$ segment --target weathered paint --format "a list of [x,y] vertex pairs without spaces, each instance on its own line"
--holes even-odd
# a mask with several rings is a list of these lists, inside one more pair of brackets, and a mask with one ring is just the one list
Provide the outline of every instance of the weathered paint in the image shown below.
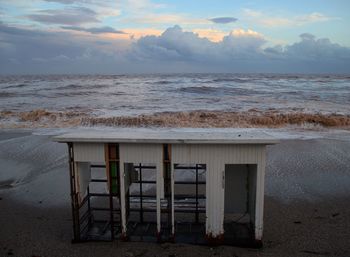
[[224,234],[219,234],[214,236],[212,233],[206,233],[205,237],[208,244],[208,245],[215,246],[222,244],[224,240]]
[[164,198],[164,192],[163,169],[163,159],[162,161],[163,151],[162,144],[133,144],[123,143],[119,145],[120,157],[120,164],[121,198],[121,206],[122,232],[126,234],[126,221],[125,198],[125,192],[126,192],[124,179],[125,175],[125,170],[124,163],[150,163],[156,165],[156,176],[157,214],[157,230],[160,234],[161,230],[161,207],[160,203],[162,198]]
[[75,180],[78,197],[79,205],[86,194],[88,185],[91,178],[91,176],[90,163],[86,162],[75,162],[76,178]]
[[111,131],[107,132],[95,131],[87,131],[76,133],[66,134],[54,137],[53,140],[59,142],[80,142],[78,143],[86,142],[93,143],[91,142],[100,143],[136,143],[143,144],[141,143],[153,144],[151,143],[160,144],[239,144],[252,144],[256,145],[260,144],[264,145],[277,143],[279,141],[263,132],[257,132],[244,130],[240,131],[222,131],[214,129],[204,131],[198,130],[199,131],[176,130],[172,131],[166,130],[146,130],[130,129],[127,131]]
[[[256,133],[252,136],[248,133],[230,135],[229,133],[222,134],[214,133],[196,134],[183,132],[175,134],[157,133],[146,134],[142,133],[100,134],[93,133],[80,135],[76,137],[72,135],[62,136],[54,140],[61,142],[74,142],[74,154],[76,162],[104,162],[104,152],[103,143],[119,143],[120,155],[120,192],[122,231],[122,237],[126,237],[126,217],[125,198],[127,191],[125,180],[125,163],[144,163],[156,165],[157,189],[157,238],[161,239],[161,211],[160,206],[161,200],[164,196],[163,157],[163,144],[169,144],[171,148],[171,201],[174,202],[174,164],[206,164],[206,237],[209,243],[222,243],[224,235],[224,205],[225,201],[224,178],[226,164],[256,164],[256,176],[250,178],[250,186],[254,186],[255,201],[250,201],[250,209],[254,211],[251,220],[254,225],[255,242],[261,245],[263,228],[264,184],[266,157],[266,144],[278,143],[275,139],[264,135],[260,137]],[[171,226],[171,239],[175,236],[174,204],[172,204]]]
[[104,144],[100,143],[74,143],[74,153],[75,161],[78,162],[97,162],[102,163],[100,162],[105,162],[104,148]]
[[224,212],[224,192],[223,179],[225,168],[225,164],[257,164],[256,202],[255,233],[255,238],[259,240],[262,238],[262,225],[263,206],[264,180],[263,180],[265,169],[265,145],[218,145],[214,144],[210,145],[192,144],[175,144],[172,148],[172,160],[173,164],[182,163],[199,163],[207,165],[206,178],[206,215],[207,219],[206,226],[206,234],[212,238],[220,237],[224,232],[223,226]]

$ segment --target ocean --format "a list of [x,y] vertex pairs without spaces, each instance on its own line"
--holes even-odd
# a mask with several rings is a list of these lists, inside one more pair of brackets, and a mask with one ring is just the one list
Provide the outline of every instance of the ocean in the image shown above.
[[[244,113],[249,112],[301,113],[329,115],[350,115],[350,76],[334,75],[246,74],[156,74],[152,75],[66,75],[0,76],[0,124],[17,124],[28,119],[34,122],[41,119],[38,115],[60,114],[59,116],[75,117],[80,116],[97,118],[120,117],[135,117],[141,115],[151,115],[157,113],[203,111]],[[33,118],[24,114],[41,111]],[[56,121],[55,125],[59,125]]]

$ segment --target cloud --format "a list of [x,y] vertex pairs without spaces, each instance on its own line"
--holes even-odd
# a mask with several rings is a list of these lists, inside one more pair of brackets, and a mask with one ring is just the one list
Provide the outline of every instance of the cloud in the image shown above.
[[126,0],[125,3],[126,8],[130,11],[137,12],[142,11],[142,12],[151,10],[164,8],[167,5],[163,4],[155,3],[149,0]]
[[[180,63],[179,67],[185,63],[197,71],[244,72],[280,72],[291,73],[295,72],[308,73],[346,73],[350,72],[350,48],[333,43],[327,38],[319,39],[311,34],[305,33],[300,36],[300,41],[289,45],[284,46],[264,47],[267,41],[263,35],[255,31],[239,29],[234,30],[217,42],[213,42],[194,33],[183,31],[178,25],[168,29],[159,36],[146,36],[139,39],[133,46],[131,52],[131,57],[139,61],[147,62],[147,61],[163,63]],[[161,64],[158,64],[161,70]]]
[[283,16],[278,16],[274,14],[269,13],[265,13],[258,11],[250,9],[244,9],[243,12],[244,17],[249,18],[247,19],[257,24],[266,27],[292,27],[301,26],[312,23],[323,22],[339,19],[340,18],[328,16],[324,14],[316,12],[311,13],[302,15],[288,17],[287,15]]
[[65,4],[69,4],[80,3],[86,3],[84,4],[89,3],[87,4],[92,3],[101,3],[101,1],[97,0],[45,0],[43,1],[50,2]]
[[201,38],[198,34],[183,31],[181,27],[175,26],[168,29],[159,36],[148,36],[141,38],[134,44],[133,53],[140,57],[164,60],[164,59],[189,61],[202,61],[207,60],[216,62],[217,61],[227,61],[231,58],[235,57],[240,58],[244,58],[250,56],[255,53],[260,52],[260,48],[265,42],[264,37],[260,34],[251,30],[233,30],[230,34],[223,37],[222,41],[217,42],[213,42],[205,38]]
[[211,41],[213,42],[217,42],[222,41],[223,37],[227,35],[227,32],[221,30],[213,29],[194,29],[193,32],[198,34],[199,36],[203,38],[207,38]]
[[123,20],[125,22],[135,23],[150,24],[162,24],[162,25],[166,24],[168,25],[179,24],[183,25],[188,24],[195,25],[193,24],[200,25],[205,25],[209,23],[209,20],[198,18],[194,18],[186,16],[188,15],[174,14],[170,14],[146,13],[143,13],[139,14]]
[[49,2],[53,2],[65,4],[72,4],[76,2],[78,2],[78,0],[45,0],[43,1]]
[[214,23],[222,24],[226,24],[235,22],[239,19],[232,17],[216,17],[218,18],[214,18],[208,19]]
[[48,74],[49,73],[78,73],[99,72],[103,73],[110,72],[115,67],[122,58],[119,52],[125,52],[127,45],[124,40],[109,39],[94,35],[80,35],[67,32],[57,31],[45,31],[32,29],[18,28],[4,24],[0,24],[0,74],[17,73],[23,74],[32,73]]
[[277,59],[289,61],[298,61],[306,63],[309,63],[314,62],[317,66],[318,62],[322,63],[335,63],[345,61],[350,63],[350,48],[348,47],[340,46],[339,44],[333,43],[327,38],[317,38],[313,35],[309,33],[304,33],[300,35],[300,41],[289,45],[284,46],[278,45],[273,47],[269,47],[263,50],[270,57]]
[[169,28],[165,31],[159,36],[146,36],[139,39],[133,46],[132,55],[138,59],[174,60],[200,60],[203,56],[203,52],[209,49],[213,46],[212,42],[205,38],[201,38],[196,34],[192,32],[184,32],[181,27],[177,26],[173,26],[175,27]]
[[333,20],[339,18],[333,17],[332,17],[325,15],[321,13],[315,12],[314,12],[307,15],[299,16],[295,18],[296,22],[302,25],[303,24],[317,22],[323,22]]
[[341,46],[341,45],[332,42],[327,38],[321,38],[317,39],[314,35],[308,33],[304,33],[300,35],[301,40],[300,41],[285,47],[283,54],[286,58],[310,61],[329,61],[333,62],[339,60],[350,60],[350,48]]
[[128,34],[123,31],[119,30],[115,30],[114,28],[108,26],[100,27],[96,27],[86,28],[74,26],[61,26],[62,29],[69,30],[79,31],[83,32],[87,32],[93,34],[114,33],[112,34]]
[[42,10],[34,14],[28,15],[27,17],[32,20],[35,21],[46,24],[51,24],[72,25],[77,25],[89,23],[95,23],[100,21],[97,18],[97,13],[89,8],[83,7],[69,7],[71,8],[57,9]]
[[127,0],[122,6],[124,12],[129,14],[126,18],[123,18],[119,21],[126,23],[150,24],[154,25],[157,24],[173,26],[174,24],[187,25],[201,25],[210,24],[210,21],[206,19],[194,17],[186,13],[168,13],[161,10],[168,5],[156,3],[148,0]]
[[[12,35],[29,36],[29,37],[32,36],[32,31],[27,29],[25,29],[9,26],[5,24],[0,21],[0,33],[8,34]],[[39,35],[44,35],[45,33],[40,31],[36,31],[36,34]]]
[[43,31],[24,28],[19,28],[0,23],[0,73],[94,73],[185,72],[238,72],[329,73],[350,73],[350,48],[339,45],[326,38],[320,38],[308,33],[300,34],[300,41],[287,45],[278,45],[271,47],[266,47],[267,40],[264,35],[252,30],[236,29],[223,36],[221,40],[214,42],[191,31],[185,31],[179,26],[170,27],[159,35],[147,35],[140,38],[119,40],[113,37],[106,37],[110,34],[73,33],[69,30],[63,31]]

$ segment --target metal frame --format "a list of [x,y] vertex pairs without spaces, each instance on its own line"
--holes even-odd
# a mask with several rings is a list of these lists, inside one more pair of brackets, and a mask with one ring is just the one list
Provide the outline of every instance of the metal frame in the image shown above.
[[[90,165],[90,168],[106,168],[108,174],[110,179],[96,179],[92,178],[89,182],[85,196],[79,203],[79,194],[76,185],[77,184],[76,167],[74,160],[74,151],[72,143],[68,143],[69,162],[70,174],[71,196],[73,224],[73,238],[72,242],[93,241],[113,241],[120,232],[120,208],[114,208],[114,202],[119,196],[119,192],[115,193],[111,190],[107,193],[98,193],[90,191],[90,183],[109,183],[109,188],[112,188],[112,183],[114,179],[118,185],[119,183],[119,176],[112,176],[112,171],[105,166],[107,165]],[[105,237],[93,237],[89,236],[89,229],[96,223],[104,223],[106,229],[110,228],[110,239],[106,239]],[[91,201],[91,197],[98,198],[109,198],[109,208],[93,207]],[[109,220],[102,220],[94,219],[93,212],[109,212]],[[116,159],[117,166],[118,168],[119,163]]]
[[[154,228],[156,226],[156,222],[146,222],[144,219],[144,213],[157,213],[157,208],[151,209],[147,208],[146,210],[144,207],[144,198],[150,199],[154,199],[156,202],[156,195],[143,195],[143,184],[156,184],[156,180],[144,180],[142,175],[143,169],[156,169],[156,166],[148,165],[142,165],[142,162],[137,165],[133,167],[138,171],[139,177],[137,181],[132,182],[139,185],[139,194],[132,194],[128,193],[126,197],[130,203],[133,198],[138,198],[140,202],[140,208],[129,208],[129,211],[133,213],[139,213],[139,222],[135,222],[131,223],[128,219],[127,224],[129,229],[127,230],[128,238],[132,239],[137,240],[135,235],[133,234],[138,228],[138,226],[143,226],[142,230],[143,230],[144,235],[140,235],[139,239],[147,241],[156,241],[157,237],[156,233],[153,233],[150,228]],[[144,238],[148,238],[147,240]]]
[[[199,181],[199,171],[201,170],[206,172],[206,165],[202,164],[188,165],[174,164],[174,170],[173,168],[174,176],[174,185],[190,185],[194,186],[194,194],[177,194],[175,189],[173,195],[174,201],[174,205],[179,204],[179,200],[193,200],[195,201],[186,203],[187,208],[174,208],[174,221],[176,241],[179,242],[191,243],[200,244],[205,244],[205,222],[199,222],[199,214],[205,214],[205,203],[204,208],[199,206],[199,199],[206,200],[206,195],[199,195],[199,185],[206,185],[206,181]],[[194,172],[194,180],[190,181],[175,181],[175,174],[177,170],[188,171]],[[176,219],[176,213],[194,214],[194,222],[188,221],[184,221],[180,222]]]
[[[142,174],[143,169],[159,168],[156,166],[146,166],[141,163],[133,167],[139,170],[139,176],[138,180],[132,183],[139,183],[139,194],[132,194],[129,189],[126,194],[121,193],[122,187],[120,186],[122,177],[120,165],[125,165],[119,161],[119,144],[115,143],[111,144],[105,144],[105,165],[90,165],[91,168],[106,168],[107,179],[98,179],[92,178],[89,183],[85,197],[81,201],[79,193],[78,178],[78,169],[74,157],[74,144],[69,141],[68,145],[70,180],[72,214],[73,228],[73,242],[92,241],[112,241],[116,239],[127,240],[133,235],[133,231],[130,227],[136,228],[139,224],[143,226],[145,235],[149,236],[149,231],[151,231],[151,236],[154,240],[159,242],[166,241],[172,241],[192,243],[207,243],[214,242],[223,243],[222,235],[216,236],[220,241],[213,241],[204,226],[204,232],[198,229],[198,225],[202,225],[200,221],[200,214],[208,214],[208,196],[199,194],[199,185],[206,185],[206,195],[208,192],[208,188],[207,181],[199,181],[199,171],[209,168],[213,171],[213,166],[208,167],[208,164],[196,164],[192,166],[185,166],[175,163],[171,159],[172,144],[163,144],[163,167],[162,167],[164,187],[164,199],[161,200],[161,208],[158,207],[160,195],[157,189],[157,195],[143,195],[143,184],[157,184],[159,178],[155,181],[145,180]],[[184,238],[179,231],[179,224],[176,223],[175,216],[176,213],[181,213],[194,214],[194,222],[189,225],[188,234],[200,233],[207,241],[202,240],[197,237]],[[106,231],[110,230],[110,236],[108,239],[88,236],[90,230],[96,223],[101,223],[105,224]],[[262,153],[262,163],[257,164],[256,190],[263,192],[264,167],[265,163],[265,149]],[[177,169],[188,170],[195,170],[195,181],[175,181],[174,174]],[[261,246],[262,225],[262,214],[256,214],[255,220],[260,222],[254,224],[252,235],[252,239],[258,240],[256,246]],[[161,219],[161,230],[158,229],[159,215],[157,218],[156,230],[153,229],[153,224],[144,221],[144,213],[160,213]],[[174,185],[193,185],[195,190],[195,194],[177,194],[174,191]],[[101,193],[91,192],[90,183],[107,183],[109,188],[109,193]],[[101,197],[108,198],[109,202],[109,206],[104,208],[93,206],[92,197],[97,198]],[[128,226],[129,216],[130,212],[138,212],[140,221],[132,224],[126,229],[122,230],[122,224]],[[157,204],[157,208],[151,209],[147,209],[144,203],[144,199],[150,197],[156,200]],[[94,219],[94,212],[107,212],[109,216],[109,220],[102,220]],[[261,212],[263,201],[261,192],[256,197],[256,209]],[[178,201],[185,198],[189,199],[195,200],[185,207],[179,208]],[[130,207],[130,200],[138,198],[140,202],[139,208]],[[199,202],[202,198],[206,200],[205,208],[199,206]],[[126,212],[124,223],[122,223],[122,211],[123,207]],[[114,147],[115,155],[112,159],[110,155],[111,147]],[[200,163],[205,163],[205,159],[195,159]],[[115,167],[113,174],[111,167],[112,163]],[[124,207],[121,196],[125,196],[124,203]],[[119,207],[114,205],[119,201]],[[117,190],[112,189],[116,186]]]

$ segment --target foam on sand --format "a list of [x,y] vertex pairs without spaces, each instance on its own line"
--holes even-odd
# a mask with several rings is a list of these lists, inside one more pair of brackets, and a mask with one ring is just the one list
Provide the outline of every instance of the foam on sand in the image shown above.
[[49,172],[66,161],[65,145],[53,144],[47,136],[35,136],[24,133],[23,136],[18,136],[6,139],[0,140],[0,161],[1,165],[0,180],[0,187],[15,187],[19,185],[29,183],[36,180],[41,175]]
[[254,109],[244,112],[214,111],[209,111],[165,112],[135,116],[114,116],[110,117],[94,115],[88,112],[65,111],[59,112],[40,109],[24,112],[4,111],[0,112],[0,128],[59,128],[85,126],[100,126],[123,127],[185,127],[208,128],[212,127],[219,128],[231,128],[235,127],[242,128],[255,128],[259,127],[272,128],[278,128],[291,126],[308,127],[322,127],[350,129],[350,115],[333,113],[308,113],[292,110],[287,112],[274,109],[266,111],[261,111]]

